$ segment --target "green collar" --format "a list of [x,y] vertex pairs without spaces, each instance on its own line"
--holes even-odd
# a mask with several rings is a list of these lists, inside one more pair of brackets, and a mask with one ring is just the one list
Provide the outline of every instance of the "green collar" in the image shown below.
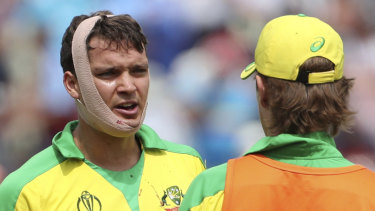
[[[63,157],[68,158],[75,158],[83,160],[84,156],[75,144],[74,142],[72,133],[78,124],[77,120],[68,123],[62,131],[56,134],[52,141],[53,147],[57,149],[61,153]],[[140,137],[142,141],[142,145],[144,149],[150,149],[154,148],[163,150],[168,149],[164,142],[161,142],[159,137],[150,127],[146,125],[142,125],[139,131],[137,131],[136,136]]]
[[77,126],[78,125],[78,121],[72,121],[67,124],[62,131],[56,134],[53,139],[52,142],[53,147],[57,149],[62,155],[65,158],[75,158],[83,160],[84,159],[84,155],[82,153],[75,144],[74,141],[72,133]]
[[277,136],[269,137],[265,137],[254,144],[246,154],[256,154],[254,153],[262,154],[268,157],[279,161],[303,166],[318,167],[337,167],[353,165],[351,162],[345,159],[336,147],[334,140],[330,135],[325,132],[315,132],[303,135],[293,134],[281,134]]

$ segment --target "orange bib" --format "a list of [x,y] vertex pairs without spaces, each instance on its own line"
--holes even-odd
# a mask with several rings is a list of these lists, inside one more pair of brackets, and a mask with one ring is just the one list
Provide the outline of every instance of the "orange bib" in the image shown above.
[[261,155],[250,155],[228,161],[226,180],[225,185],[223,206],[222,210],[226,211],[253,210],[272,210],[283,211],[328,210],[362,210],[375,211],[375,173],[359,165],[354,165],[346,167],[332,168],[322,168],[298,166],[276,161]]

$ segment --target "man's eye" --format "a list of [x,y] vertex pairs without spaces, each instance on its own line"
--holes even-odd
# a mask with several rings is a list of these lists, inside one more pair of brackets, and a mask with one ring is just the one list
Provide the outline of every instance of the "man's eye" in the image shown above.
[[140,74],[148,72],[147,71],[147,69],[143,68],[135,68],[137,69],[133,69],[133,73]]
[[105,71],[107,72],[103,72],[96,74],[98,77],[106,77],[111,76],[115,74],[113,71]]
[[112,75],[114,73],[112,72],[106,72],[98,74],[101,76]]

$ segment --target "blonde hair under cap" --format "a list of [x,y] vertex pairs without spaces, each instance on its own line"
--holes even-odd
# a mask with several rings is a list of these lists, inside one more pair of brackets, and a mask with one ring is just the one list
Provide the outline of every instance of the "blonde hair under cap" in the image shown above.
[[129,133],[134,133],[139,130],[144,120],[147,104],[146,103],[141,115],[141,119],[136,127],[133,127],[128,124],[126,120],[121,119],[110,110],[100,95],[95,85],[92,74],[88,57],[86,44],[88,36],[98,20],[102,17],[99,16],[94,16],[81,22],[75,31],[72,42],[72,55],[78,81],[84,103],[77,99],[76,102],[79,114],[91,127],[116,137],[124,137],[129,135]]

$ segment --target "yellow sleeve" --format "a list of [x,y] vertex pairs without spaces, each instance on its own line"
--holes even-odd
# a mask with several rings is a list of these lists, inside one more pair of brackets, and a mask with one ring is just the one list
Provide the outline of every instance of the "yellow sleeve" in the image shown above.
[[191,208],[190,211],[221,211],[223,202],[224,195],[224,191],[221,191],[216,194],[212,196],[204,198],[203,202],[197,206]]

